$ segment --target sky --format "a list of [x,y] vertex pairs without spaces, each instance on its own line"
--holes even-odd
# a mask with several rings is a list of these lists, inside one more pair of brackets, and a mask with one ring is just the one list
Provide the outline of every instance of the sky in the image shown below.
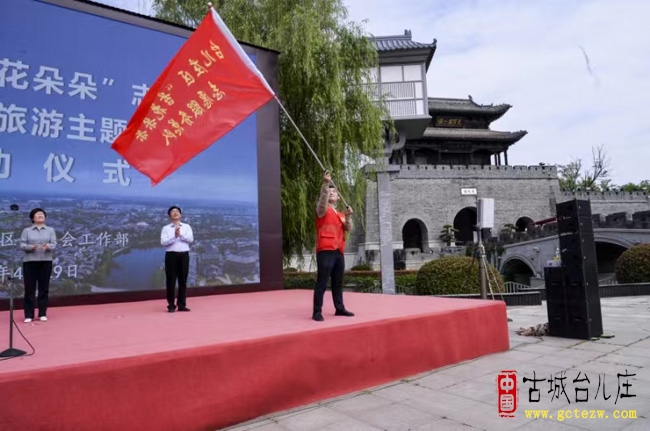
[[[351,20],[361,24],[368,33],[377,36],[404,34],[405,29],[411,30],[413,40],[425,43],[437,39],[437,50],[427,74],[429,97],[473,98],[479,104],[511,104],[511,111],[490,126],[494,130],[510,131],[525,130],[529,133],[508,151],[510,165],[565,164],[579,157],[588,169],[591,165],[593,147],[602,145],[611,160],[611,178],[616,185],[650,179],[647,165],[650,155],[650,33],[645,19],[650,15],[650,2],[643,0],[554,0],[532,1],[498,0],[344,0]],[[98,0],[104,3],[142,13],[150,13],[150,0]]]

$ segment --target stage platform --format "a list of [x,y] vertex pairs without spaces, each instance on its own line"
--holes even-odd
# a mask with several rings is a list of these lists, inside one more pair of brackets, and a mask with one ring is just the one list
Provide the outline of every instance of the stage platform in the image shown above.
[[[189,313],[167,313],[165,300],[50,308],[47,322],[22,323],[22,309],[15,316],[22,331],[37,351],[33,356],[0,361],[0,430],[185,431],[211,431],[270,413],[385,383],[432,369],[508,349],[509,343],[505,303],[496,301],[352,293],[345,293],[346,307],[357,314],[353,317],[335,317],[329,291],[325,297],[324,322],[311,321],[312,291],[289,290],[188,298]],[[0,312],[0,351],[8,346],[8,312]],[[14,347],[29,351],[29,347],[14,330]]]

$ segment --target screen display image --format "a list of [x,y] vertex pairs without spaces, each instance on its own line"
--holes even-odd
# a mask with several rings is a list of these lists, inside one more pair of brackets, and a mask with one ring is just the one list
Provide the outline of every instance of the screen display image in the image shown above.
[[54,255],[50,296],[165,289],[164,250],[160,243],[161,228],[168,222],[167,209],[174,204],[182,209],[184,222],[191,224],[195,240],[191,247],[188,287],[252,284],[260,282],[260,218],[258,164],[258,113],[254,113],[216,142],[155,186],[110,148],[115,138],[121,133],[147,91],[187,38],[36,0],[6,0],[0,18],[0,279],[4,281],[9,274],[22,278],[22,255],[18,247],[21,231],[30,225],[29,211],[37,206],[47,211],[47,225],[54,228],[59,242]]

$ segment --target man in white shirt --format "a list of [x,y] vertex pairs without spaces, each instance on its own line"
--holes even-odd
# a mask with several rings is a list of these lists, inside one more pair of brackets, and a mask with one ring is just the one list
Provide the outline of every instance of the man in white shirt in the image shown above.
[[168,310],[170,313],[175,312],[176,306],[174,305],[176,281],[178,280],[178,293],[177,306],[179,311],[191,311],[186,306],[186,285],[189,269],[189,246],[193,241],[193,233],[189,224],[181,223],[182,213],[181,209],[175,205],[169,208],[168,213],[171,223],[164,226],[161,232],[161,245],[166,248],[165,261],[166,283]]

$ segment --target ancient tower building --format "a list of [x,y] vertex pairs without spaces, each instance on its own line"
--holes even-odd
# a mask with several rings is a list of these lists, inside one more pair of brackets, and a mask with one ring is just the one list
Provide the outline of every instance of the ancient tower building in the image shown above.
[[[481,105],[469,99],[428,98],[426,84],[426,73],[436,50],[436,42],[425,44],[412,41],[410,32],[406,31],[404,35],[379,37],[373,40],[379,54],[379,66],[369,88],[383,95],[400,136],[387,145],[382,168],[369,166],[368,172],[377,171],[376,178],[369,174],[366,201],[366,227],[364,235],[358,239],[358,259],[378,267],[381,246],[388,242],[380,240],[382,225],[384,234],[390,230],[390,247],[394,252],[394,262],[397,267],[417,267],[445,252],[453,252],[441,238],[441,232],[446,224],[458,230],[454,243],[461,245],[473,241],[473,227],[476,223],[476,198],[495,198],[495,231],[510,223],[523,230],[528,224],[554,214],[555,198],[559,193],[556,167],[540,166],[509,166],[508,149],[526,135],[525,131],[493,131],[490,124],[503,116],[511,107],[507,105]],[[388,184],[382,185],[381,177],[388,178]]]
[[[403,35],[374,37],[372,41],[379,54],[379,67],[370,73],[372,80],[366,84],[369,93],[379,104],[380,94],[399,132],[385,144],[384,158],[366,166],[365,228],[358,224],[347,244],[345,257],[347,269],[358,263],[369,263],[376,269],[390,267],[415,269],[443,254],[465,253],[463,245],[473,242],[473,229],[477,217],[476,202],[479,197],[495,199],[495,225],[491,235],[498,238],[505,226],[516,237],[527,238],[530,223],[539,222],[536,228],[529,231],[539,236],[540,225],[554,219],[557,203],[577,198],[590,200],[592,213],[611,223],[632,223],[634,212],[650,211],[650,198],[645,193],[601,192],[569,192],[560,190],[556,167],[544,165],[520,166],[507,153],[512,146],[525,144],[526,131],[500,131],[492,124],[507,114],[512,107],[506,104],[492,105],[478,103],[470,97],[456,99],[427,97],[437,91],[427,88],[426,75],[436,51],[437,42],[421,43],[412,40],[411,32],[407,30]],[[511,256],[508,263],[510,270],[524,267],[523,276],[529,277],[540,272],[526,263],[528,258]],[[291,265],[304,271],[316,271],[314,254],[306,254],[304,262],[295,258]],[[629,245],[614,232],[600,232],[607,237],[600,245]],[[458,232],[450,246],[440,237],[445,225],[454,227]],[[389,271],[382,271],[382,286],[392,286]],[[540,244],[518,244],[534,255]],[[555,244],[543,246],[550,250],[543,259],[550,259],[556,248]],[[498,261],[499,271],[507,270]]]
[[[503,229],[525,232],[532,223],[551,220],[555,215],[557,203],[575,198],[590,200],[593,215],[631,219],[633,212],[650,210],[650,201],[645,193],[599,192],[568,192],[560,190],[556,166],[520,166],[508,157],[508,150],[526,136],[526,131],[494,131],[492,124],[511,109],[510,104],[486,105],[475,102],[471,96],[466,99],[432,98],[427,95],[436,89],[427,89],[426,74],[436,51],[437,42],[421,43],[412,40],[411,32],[407,30],[404,35],[375,37],[372,41],[379,54],[379,67],[371,72],[372,82],[367,83],[369,94],[379,102],[381,95],[396,126],[398,134],[385,144],[384,158],[368,166],[365,218],[366,226],[348,243],[347,263],[368,262],[374,267],[419,268],[422,264],[443,254],[464,252],[461,246],[472,242],[477,215],[476,202],[479,197],[495,199],[495,208],[493,236],[498,236]],[[458,231],[450,245],[447,237],[440,237],[446,226],[451,226]],[[390,280],[382,280],[382,286],[391,285]]]

